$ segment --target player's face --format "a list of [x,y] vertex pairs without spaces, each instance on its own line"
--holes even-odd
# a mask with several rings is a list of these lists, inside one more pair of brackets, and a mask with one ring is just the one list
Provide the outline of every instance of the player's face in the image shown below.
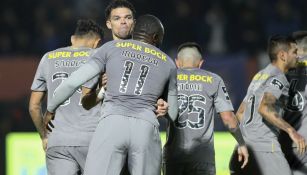
[[298,57],[297,54],[297,45],[293,43],[291,43],[291,48],[288,50],[287,55],[287,67],[290,68],[294,68],[296,65]]
[[133,17],[132,11],[128,8],[122,7],[118,8],[116,8],[111,11],[110,17],[106,22],[107,27],[112,30],[113,39],[127,39],[131,37],[131,33],[133,29],[135,21]]

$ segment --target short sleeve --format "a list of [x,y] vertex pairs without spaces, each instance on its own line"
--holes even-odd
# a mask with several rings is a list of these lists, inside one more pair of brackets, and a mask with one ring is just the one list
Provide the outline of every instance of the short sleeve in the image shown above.
[[275,76],[267,80],[266,83],[264,87],[264,93],[270,93],[276,97],[276,99],[278,99],[282,96],[280,95],[284,95],[288,96],[289,84],[285,78],[279,76]]
[[46,64],[46,55],[44,55],[41,60],[38,66],[33,82],[31,88],[32,91],[47,91],[47,80],[45,72],[48,67],[44,64]]
[[232,104],[226,87],[222,79],[220,77],[220,80],[218,84],[217,90],[214,101],[214,104],[217,112],[219,113],[221,112],[232,111],[234,110]]

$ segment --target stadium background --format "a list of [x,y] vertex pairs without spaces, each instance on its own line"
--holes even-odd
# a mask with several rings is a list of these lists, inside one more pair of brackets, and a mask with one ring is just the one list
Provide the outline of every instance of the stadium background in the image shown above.
[[[196,41],[204,48],[205,68],[219,74],[225,81],[236,110],[243,97],[252,75],[269,61],[265,51],[267,38],[272,34],[284,34],[299,30],[307,29],[307,20],[303,20],[307,13],[307,1],[303,0],[195,0],[131,0],[137,11],[137,16],[147,13],[153,14],[160,18],[164,25],[166,33],[162,50],[174,57],[178,45],[186,41]],[[6,155],[5,144],[5,138],[8,133],[15,132],[33,132],[35,129],[28,112],[28,103],[30,91],[30,87],[36,68],[41,57],[46,51],[69,45],[70,37],[74,30],[76,20],[80,18],[92,18],[104,25],[104,10],[109,1],[105,0],[1,0],[0,5],[0,80],[1,84],[0,99],[0,175],[4,175]],[[225,129],[217,116],[216,118],[215,129],[221,132]],[[165,130],[165,121],[161,119],[161,131]],[[106,30],[106,42],[111,38],[110,32]],[[16,148],[25,147],[22,141]],[[16,140],[23,138],[27,140],[26,136],[22,136]]]

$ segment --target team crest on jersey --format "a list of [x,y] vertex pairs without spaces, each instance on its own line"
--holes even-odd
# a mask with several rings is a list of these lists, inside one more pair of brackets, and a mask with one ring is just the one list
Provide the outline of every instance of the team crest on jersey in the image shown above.
[[304,100],[303,96],[300,92],[296,91],[294,96],[292,98],[290,95],[289,100],[289,101],[287,105],[287,109],[291,111],[302,111],[304,106]]
[[271,82],[271,86],[272,85],[276,87],[281,90],[282,90],[284,86],[282,82],[277,79],[274,78]]

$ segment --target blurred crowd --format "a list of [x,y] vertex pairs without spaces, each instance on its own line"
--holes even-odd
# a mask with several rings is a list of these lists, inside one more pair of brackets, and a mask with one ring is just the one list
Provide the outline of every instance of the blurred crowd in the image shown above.
[[[265,49],[267,37],[272,34],[279,33],[287,33],[296,30],[306,28],[307,22],[303,19],[306,14],[307,1],[303,0],[199,0],[187,1],[189,0],[146,0],[130,0],[135,5],[137,12],[137,16],[147,13],[153,14],[159,17],[164,24],[166,32],[163,48],[166,52],[173,53],[175,48],[181,43],[185,41],[195,41],[201,44],[205,49],[205,53],[212,54],[226,54],[236,52],[246,52],[252,55],[256,54]],[[69,39],[74,29],[75,23],[78,18],[92,18],[104,25],[104,10],[109,1],[97,0],[15,0],[7,0],[1,2],[0,19],[1,28],[0,37],[0,55],[31,54],[42,54],[49,50],[68,45],[70,41]],[[107,35],[106,41],[111,38]]]

